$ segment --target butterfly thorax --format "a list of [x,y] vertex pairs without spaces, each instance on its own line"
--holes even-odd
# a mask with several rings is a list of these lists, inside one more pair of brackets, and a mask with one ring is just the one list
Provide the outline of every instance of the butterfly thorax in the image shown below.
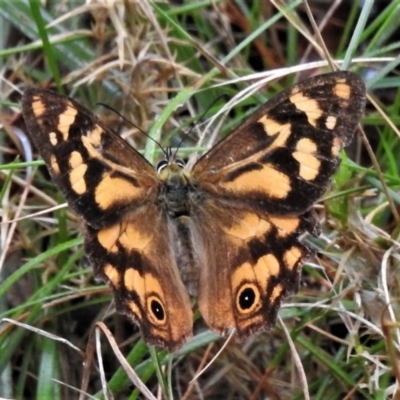
[[190,200],[191,192],[195,191],[191,181],[190,175],[181,165],[175,164],[169,164],[162,169],[159,173],[160,184],[159,189],[158,200],[161,206],[165,209],[169,216],[175,219],[184,216],[188,216],[190,213]]

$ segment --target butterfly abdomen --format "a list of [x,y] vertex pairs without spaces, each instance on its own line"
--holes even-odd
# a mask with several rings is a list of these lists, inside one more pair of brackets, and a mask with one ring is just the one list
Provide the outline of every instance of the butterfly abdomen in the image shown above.
[[193,221],[189,216],[183,215],[177,218],[170,219],[170,240],[172,243],[173,253],[183,282],[191,296],[197,296],[199,278],[200,268],[200,263],[198,255],[194,247],[193,228]]

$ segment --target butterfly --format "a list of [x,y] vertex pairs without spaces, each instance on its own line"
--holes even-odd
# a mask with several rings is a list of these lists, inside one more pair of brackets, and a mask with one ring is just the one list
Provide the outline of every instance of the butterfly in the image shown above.
[[84,220],[84,250],[93,267],[95,275],[108,283],[113,293],[117,310],[139,325],[145,342],[173,351],[181,347],[192,335],[193,316],[191,298],[196,298],[201,315],[210,329],[222,335],[234,328],[236,340],[244,340],[254,333],[274,326],[282,300],[298,290],[302,263],[312,252],[299,238],[307,232],[318,236],[319,223],[311,207],[325,192],[340,162],[339,151],[350,141],[363,113],[366,98],[364,82],[354,73],[342,71],[325,74],[303,81],[284,91],[263,105],[238,127],[197,160],[191,170],[172,156],[153,167],[144,157],[88,110],[74,100],[54,92],[35,88],[26,90],[22,98],[22,111],[28,130],[54,181],[64,195],[71,208]]

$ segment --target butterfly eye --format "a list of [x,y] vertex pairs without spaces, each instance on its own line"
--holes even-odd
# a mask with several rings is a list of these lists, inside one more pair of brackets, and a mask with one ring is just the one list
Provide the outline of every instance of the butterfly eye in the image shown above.
[[184,168],[185,164],[186,163],[182,160],[179,160],[179,159],[175,161],[175,164],[181,167],[182,168]]
[[167,160],[163,160],[161,161],[157,164],[156,169],[157,173],[159,173],[168,165],[168,161]]

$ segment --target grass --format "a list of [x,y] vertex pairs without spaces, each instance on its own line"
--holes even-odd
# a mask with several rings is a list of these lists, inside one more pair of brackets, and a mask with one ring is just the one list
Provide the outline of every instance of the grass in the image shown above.
[[[97,398],[134,399],[155,397],[169,399],[345,399],[399,399],[399,386],[399,215],[399,120],[400,96],[398,22],[400,0],[382,3],[352,2],[338,10],[328,9],[328,2],[309,1],[310,8],[331,56],[364,77],[371,97],[362,121],[365,137],[359,133],[327,194],[317,208],[321,217],[322,235],[304,239],[316,249],[317,256],[306,263],[299,292],[283,304],[278,325],[269,332],[255,335],[242,344],[229,344],[217,355],[225,340],[206,330],[198,317],[195,324],[196,336],[175,354],[145,346],[136,327],[113,311],[108,287],[93,278],[92,269],[83,255],[79,218],[66,208],[56,206],[64,202],[29,142],[20,112],[19,98],[27,86],[51,87],[63,91],[96,113],[153,162],[161,155],[156,143],[112,113],[94,105],[97,101],[107,103],[163,145],[176,147],[183,137],[181,156],[206,149],[226,134],[258,105],[305,76],[330,70],[319,39],[314,32],[303,2],[188,1],[178,3],[118,2],[104,8],[100,2],[49,2],[45,10],[39,1],[18,0],[13,2],[1,0],[0,11],[3,36],[0,50],[2,98],[0,145],[1,254],[0,259],[0,397],[18,399],[54,399],[79,398]],[[217,354],[213,362],[196,381],[190,381]]]

